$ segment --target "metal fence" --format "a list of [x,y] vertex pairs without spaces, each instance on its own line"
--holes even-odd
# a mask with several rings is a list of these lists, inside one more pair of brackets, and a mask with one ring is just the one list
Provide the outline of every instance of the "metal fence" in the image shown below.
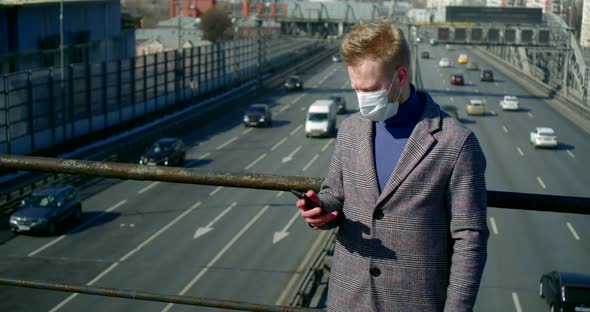
[[6,74],[0,77],[0,153],[11,154],[27,154],[94,133],[166,109],[182,106],[192,99],[232,88],[239,84],[256,78],[274,65],[300,52],[318,47],[318,42],[307,39],[298,40],[278,38],[245,39],[146,55],[134,58],[95,64],[72,64],[64,68],[63,74],[59,68],[50,68]]

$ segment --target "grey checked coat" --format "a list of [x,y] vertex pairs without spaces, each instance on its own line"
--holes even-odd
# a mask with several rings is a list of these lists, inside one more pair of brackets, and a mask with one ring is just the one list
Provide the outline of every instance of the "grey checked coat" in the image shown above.
[[358,113],[342,121],[327,177],[323,183],[319,195],[323,209],[327,211],[340,210],[341,216],[321,229],[338,228],[329,284],[328,311],[472,311],[487,256],[487,240],[489,236],[486,219],[486,190],[484,173],[486,161],[479,144],[473,133],[440,109],[427,93],[418,91],[417,95],[425,105],[423,115],[409,138],[402,154],[382,193],[378,190],[373,153],[373,123]]

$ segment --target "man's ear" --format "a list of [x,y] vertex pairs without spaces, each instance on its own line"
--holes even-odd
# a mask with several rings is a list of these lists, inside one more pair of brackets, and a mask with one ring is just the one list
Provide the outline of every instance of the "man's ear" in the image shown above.
[[399,81],[399,85],[402,85],[408,82],[409,80],[408,70],[406,67],[402,66],[397,69],[397,74]]

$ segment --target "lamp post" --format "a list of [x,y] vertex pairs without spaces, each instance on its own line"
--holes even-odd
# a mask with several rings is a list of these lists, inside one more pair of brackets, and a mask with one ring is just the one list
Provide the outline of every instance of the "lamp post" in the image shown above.
[[60,13],[59,17],[60,23],[60,60],[61,78],[61,82],[62,88],[63,90],[64,70],[64,33],[63,16],[63,12],[64,0],[60,0]]
[[177,0],[178,14],[177,19],[178,17],[178,50],[182,50],[181,27],[182,10],[183,0]]
[[262,38],[261,33],[262,21],[261,19],[257,17],[256,20],[256,24],[257,46],[257,50],[258,54],[257,61],[257,76],[258,88],[262,88],[262,52],[263,54],[262,47]]

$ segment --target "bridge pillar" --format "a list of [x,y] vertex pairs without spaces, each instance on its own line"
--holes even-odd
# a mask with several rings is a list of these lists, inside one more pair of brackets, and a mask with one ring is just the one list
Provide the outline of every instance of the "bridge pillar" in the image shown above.
[[338,31],[337,33],[338,37],[344,36],[343,35],[343,30],[344,26],[342,22],[338,23]]

